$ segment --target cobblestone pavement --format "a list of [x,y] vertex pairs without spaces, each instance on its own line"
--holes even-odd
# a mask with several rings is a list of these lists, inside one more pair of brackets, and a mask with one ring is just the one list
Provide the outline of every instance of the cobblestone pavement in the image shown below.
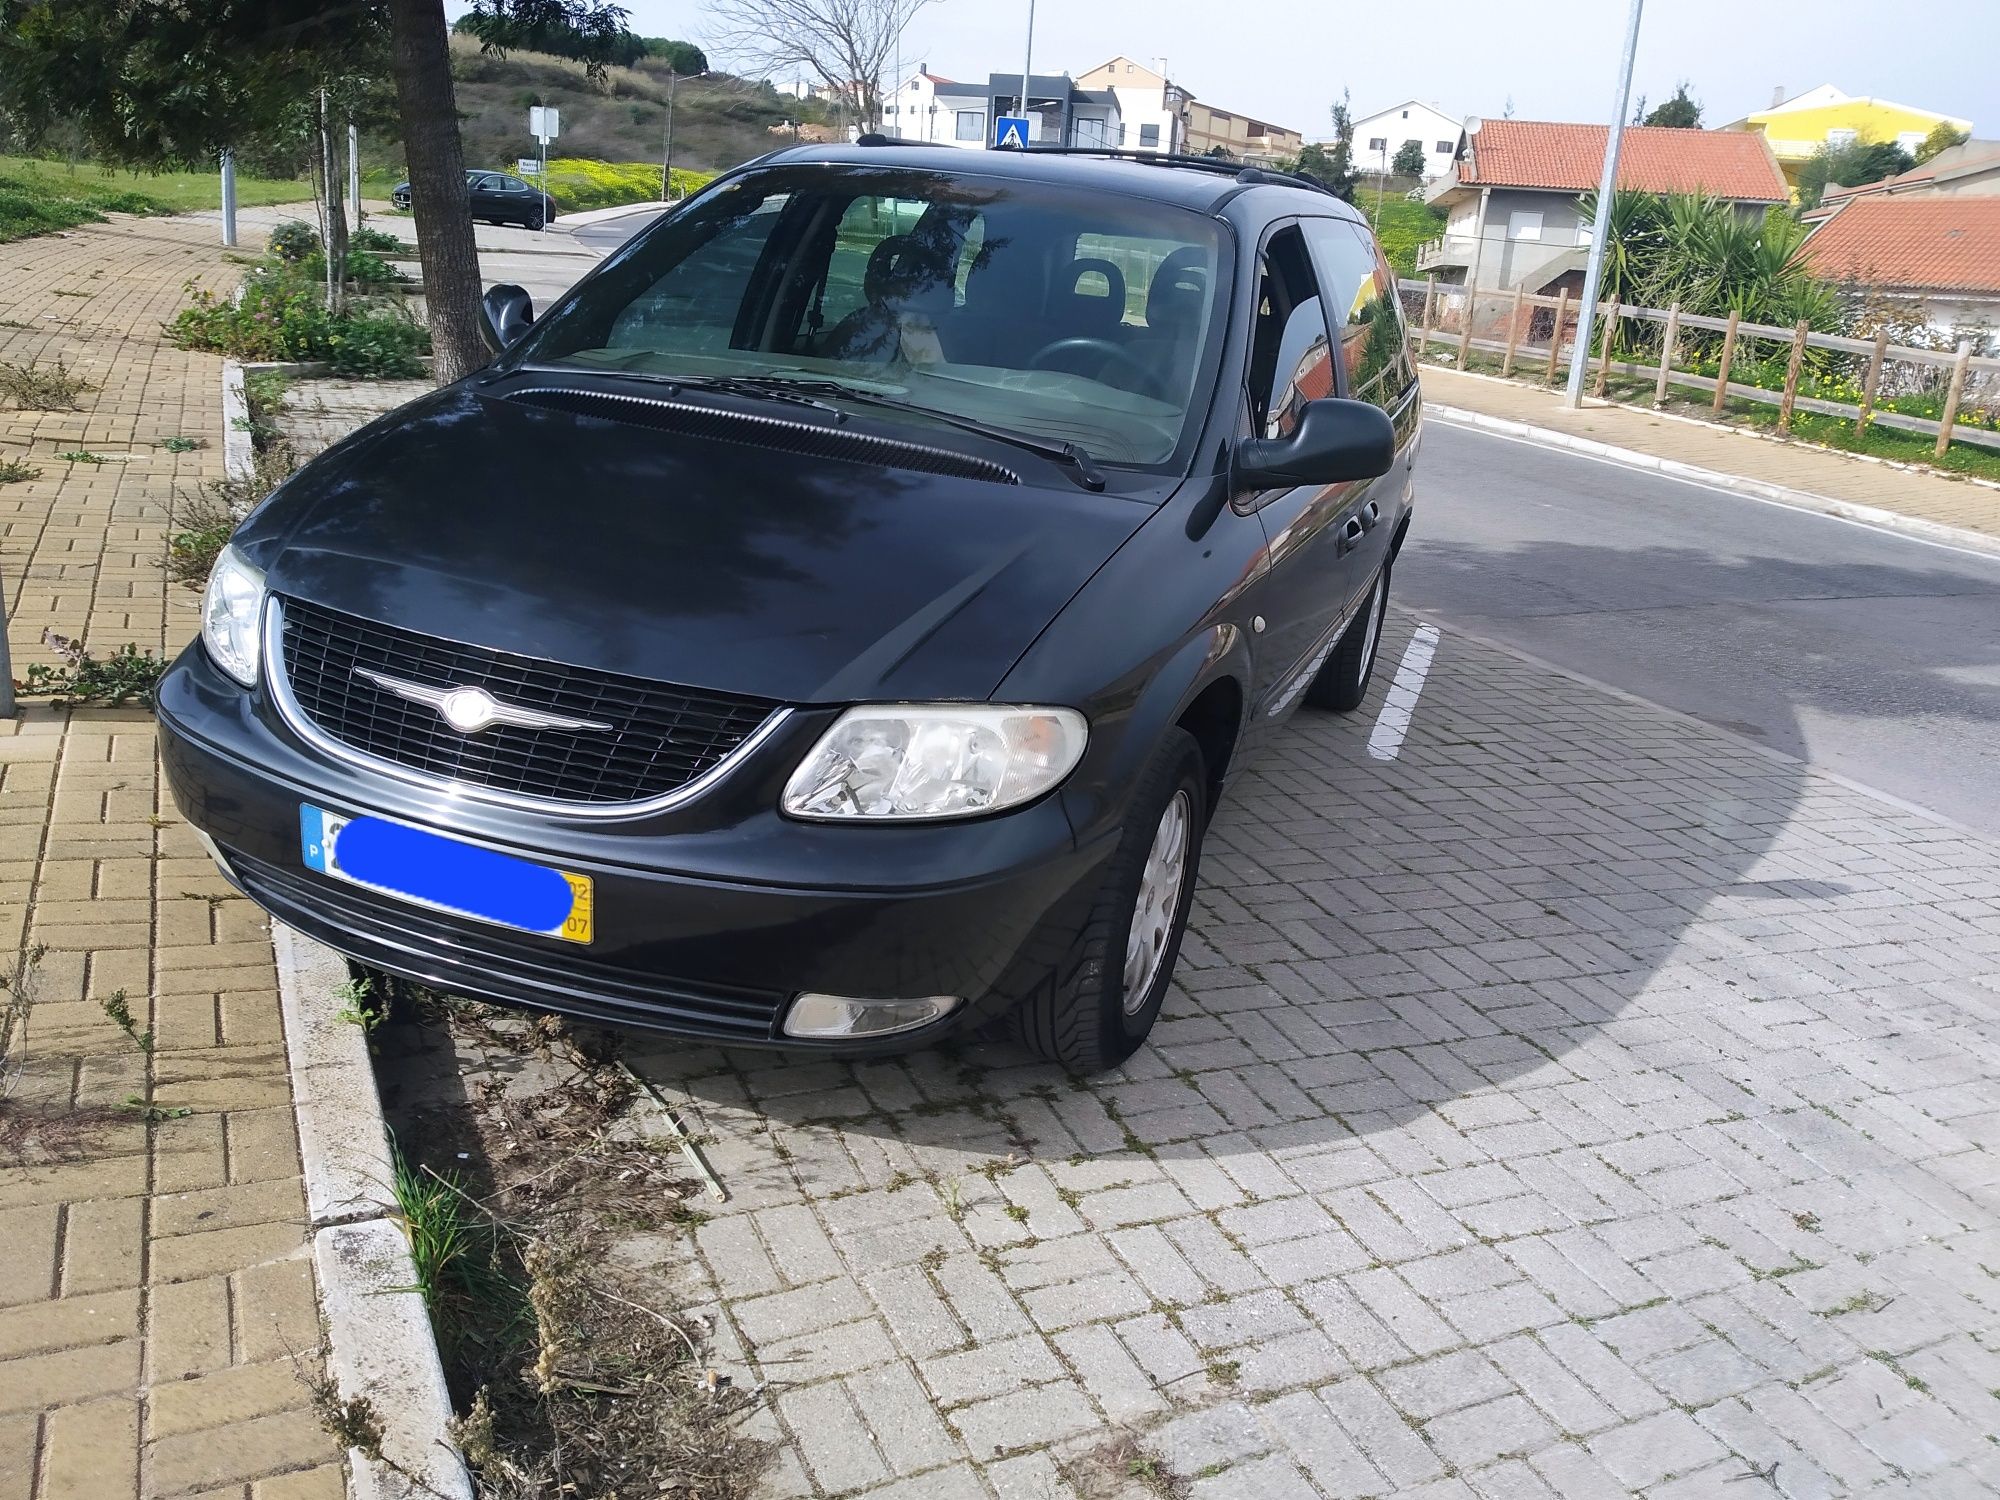
[[1593,401],[1574,411],[1562,404],[1560,393],[1517,381],[1504,381],[1426,364],[1422,370],[1426,400],[1557,430],[1695,466],[2000,537],[2000,489],[1937,474],[1912,471],[1804,443],[1779,440],[1744,430]]
[[[29,955],[38,996],[25,1031],[8,1039],[0,1108],[0,1500],[89,1500],[194,1494],[265,1500],[331,1500],[343,1492],[339,1457],[311,1414],[299,1373],[310,1372],[319,1335],[269,937],[259,913],[230,893],[176,815],[158,775],[150,716],[141,710],[54,710],[43,703],[0,725],[0,978]],[[166,347],[157,325],[182,303],[184,281],[226,288],[236,275],[207,226],[179,220],[123,220],[0,247],[0,361],[63,362],[94,385],[75,413],[0,412],[0,458],[26,459],[42,477],[0,487],[0,558],[16,670],[51,656],[39,643],[44,627],[83,637],[98,656],[126,643],[175,648],[194,630],[196,595],[168,585],[159,567],[173,490],[221,475],[220,360]],[[120,994],[151,1051],[141,1050],[102,1009]],[[177,455],[156,444],[184,434],[208,446]],[[62,452],[92,452],[105,463],[61,459]]]
[[[2000,903],[2000,849],[1672,715],[1447,632],[1398,759],[1374,759],[1367,745],[1386,681],[1354,719],[1307,715],[1232,793],[1212,831],[1194,928],[1156,1038],[1118,1074],[1076,1082],[998,1043],[875,1065],[801,1064],[638,1043],[633,1061],[695,1115],[729,1193],[685,1257],[685,1297],[714,1316],[728,1369],[773,1397],[762,1427],[782,1448],[767,1494],[881,1497],[1170,1493],[1176,1476],[1198,1497],[1488,1496],[1990,1495],[2000,1488],[2000,1157]],[[1392,616],[1383,680],[1412,633]]]

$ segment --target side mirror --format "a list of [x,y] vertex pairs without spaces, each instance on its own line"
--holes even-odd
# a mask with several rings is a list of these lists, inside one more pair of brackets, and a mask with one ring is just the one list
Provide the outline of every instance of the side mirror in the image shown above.
[[1395,427],[1385,411],[1369,403],[1347,399],[1325,398],[1305,402],[1294,430],[1287,438],[1246,439],[1237,446],[1232,461],[1235,479],[1241,487],[1266,489],[1331,484],[1375,478],[1387,473],[1395,462]]
[[532,324],[534,315],[531,298],[523,288],[515,284],[497,284],[488,290],[482,299],[482,334],[491,351],[496,355],[521,338]]

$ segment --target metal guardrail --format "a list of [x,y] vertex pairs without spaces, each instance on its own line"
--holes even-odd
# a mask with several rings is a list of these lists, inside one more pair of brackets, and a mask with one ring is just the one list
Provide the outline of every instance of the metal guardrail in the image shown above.
[[[1663,405],[1671,386],[1685,386],[1711,394],[1711,413],[1721,416],[1730,397],[1778,406],[1780,431],[1789,432],[1795,411],[1854,419],[1858,435],[1874,424],[1935,438],[1934,454],[1941,459],[1953,440],[2000,451],[2000,430],[1958,421],[1969,385],[2000,389],[2000,358],[1973,355],[1969,339],[1949,351],[1891,344],[1887,329],[1873,339],[1815,332],[1804,322],[1786,327],[1684,312],[1678,305],[1665,309],[1629,306],[1606,300],[1596,310],[1605,330],[1591,359],[1596,371],[1594,393],[1603,396],[1611,373],[1655,379],[1654,405]],[[1435,342],[1457,347],[1459,368],[1473,350],[1501,355],[1503,376],[1531,357],[1544,362],[1543,384],[1553,384],[1559,367],[1573,357],[1582,309],[1565,291],[1557,296],[1466,287],[1429,277],[1398,279],[1407,306],[1422,297],[1421,316],[1409,320],[1421,355]],[[1881,406],[1884,373],[1898,365],[1932,373],[1918,381],[1943,379],[1942,415],[1937,420]],[[1861,362],[1861,399],[1854,403],[1800,392],[1810,350],[1828,351]],[[1785,382],[1778,389],[1728,379],[1750,343],[1781,343],[1788,351]],[[1661,352],[1658,364],[1615,357],[1618,331],[1629,321],[1662,325]],[[1715,375],[1674,367],[1683,334],[1693,331],[1723,336]],[[1539,310],[1553,310],[1547,334],[1523,339]],[[1483,337],[1478,326],[1484,318],[1490,331]]]

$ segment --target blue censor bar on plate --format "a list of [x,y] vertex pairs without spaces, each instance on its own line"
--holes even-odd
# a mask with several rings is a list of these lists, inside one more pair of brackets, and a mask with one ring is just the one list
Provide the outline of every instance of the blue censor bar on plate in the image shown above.
[[300,806],[303,862],[314,871],[414,902],[518,930],[586,944],[594,937],[591,877],[557,870],[416,827],[373,816],[347,817],[306,804]]

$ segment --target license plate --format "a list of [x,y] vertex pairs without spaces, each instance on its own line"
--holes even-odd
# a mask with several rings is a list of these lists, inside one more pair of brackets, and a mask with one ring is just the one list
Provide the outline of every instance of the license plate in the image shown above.
[[309,869],[416,904],[520,931],[587,945],[593,938],[593,890],[591,877],[547,867],[410,825],[370,815],[349,816],[305,804],[301,806],[302,859]]

